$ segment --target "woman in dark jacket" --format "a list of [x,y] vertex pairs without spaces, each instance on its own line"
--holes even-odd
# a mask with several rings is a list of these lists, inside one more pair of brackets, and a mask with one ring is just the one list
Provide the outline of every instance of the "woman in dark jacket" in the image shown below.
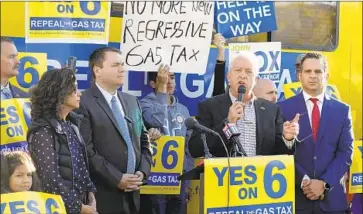
[[94,195],[95,189],[89,175],[88,163],[85,144],[79,132],[79,125],[81,121],[80,115],[75,114],[72,110],[79,108],[80,98],[80,93],[77,88],[77,84],[74,72],[68,68],[49,70],[44,74],[39,82],[31,91],[31,101],[32,105],[31,110],[32,123],[28,131],[29,150],[34,161],[45,192],[61,195],[66,207],[67,213],[96,213],[96,203]]

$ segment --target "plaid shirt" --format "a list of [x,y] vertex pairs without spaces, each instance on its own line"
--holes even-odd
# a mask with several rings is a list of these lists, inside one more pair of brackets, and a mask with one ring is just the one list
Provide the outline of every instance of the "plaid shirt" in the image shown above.
[[[256,156],[256,117],[254,105],[254,100],[257,98],[253,95],[252,99],[248,102],[246,104],[244,108],[244,113],[242,118],[236,122],[236,124],[241,134],[239,137],[239,139],[241,143],[243,148],[248,156]],[[234,103],[237,99],[230,93],[229,92],[232,103]]]

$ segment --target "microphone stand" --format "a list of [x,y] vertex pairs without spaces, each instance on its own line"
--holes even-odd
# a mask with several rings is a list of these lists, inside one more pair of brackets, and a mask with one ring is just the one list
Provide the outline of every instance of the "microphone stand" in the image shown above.
[[206,137],[205,133],[201,133],[200,136],[202,140],[204,148],[204,154],[205,154],[204,158],[207,159],[212,157],[212,156],[208,148],[208,146],[206,142]]

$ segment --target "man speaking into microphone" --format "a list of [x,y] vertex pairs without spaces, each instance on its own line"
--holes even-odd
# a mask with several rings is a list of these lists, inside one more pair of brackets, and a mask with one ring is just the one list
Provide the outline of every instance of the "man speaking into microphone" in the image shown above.
[[[200,124],[217,132],[221,135],[226,145],[229,152],[234,148],[237,142],[247,156],[264,155],[289,154],[291,152],[286,145],[295,138],[299,131],[298,120],[298,116],[287,126],[283,126],[283,120],[279,108],[276,104],[261,98],[257,98],[252,91],[257,81],[259,68],[257,57],[252,52],[242,51],[232,61],[227,76],[230,92],[207,99],[201,102],[198,107],[198,112],[196,118]],[[210,133],[206,133],[208,148],[213,156],[222,157],[228,156],[219,137]],[[189,143],[189,151],[194,158],[200,157],[204,155],[203,143],[200,136],[201,132],[194,130]],[[226,121],[236,126],[240,133],[237,139],[232,137],[228,140],[223,131]]]

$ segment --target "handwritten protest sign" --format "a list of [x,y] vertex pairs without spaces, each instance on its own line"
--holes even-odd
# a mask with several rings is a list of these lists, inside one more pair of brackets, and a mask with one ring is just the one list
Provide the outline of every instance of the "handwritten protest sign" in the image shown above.
[[157,71],[161,63],[167,64],[171,66],[173,72],[205,74],[210,47],[213,25],[214,3],[207,1],[195,1],[191,2],[179,1],[162,1],[140,2],[125,1],[122,35],[120,47],[125,56],[125,61],[129,70],[138,71]]
[[108,44],[108,38],[110,19],[110,10],[111,6],[110,2],[84,1],[66,1],[60,1],[56,2],[26,2],[26,20],[25,24],[26,34],[26,43],[81,43],[104,44]]
[[272,31],[277,29],[274,7],[273,2],[257,1],[215,1],[215,9],[216,13],[215,20],[216,28],[217,32],[222,34],[226,38],[228,38],[246,35],[264,32]]

